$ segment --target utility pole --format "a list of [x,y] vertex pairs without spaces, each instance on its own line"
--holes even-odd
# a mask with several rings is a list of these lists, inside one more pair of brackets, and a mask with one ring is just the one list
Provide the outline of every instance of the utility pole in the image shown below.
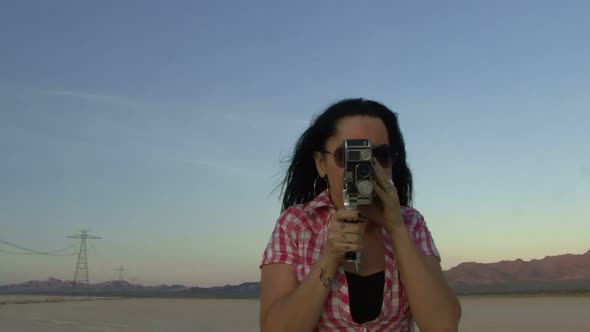
[[119,268],[114,269],[115,271],[119,271],[119,279],[117,280],[121,281],[124,281],[123,275],[123,271],[126,270],[122,264]]
[[68,236],[66,238],[72,238],[81,239],[80,244],[74,277],[74,284],[75,286],[79,283],[85,285],[87,289],[89,286],[89,275],[88,271],[87,250],[87,239],[102,239],[99,237],[88,234],[88,230],[82,230],[79,234]]

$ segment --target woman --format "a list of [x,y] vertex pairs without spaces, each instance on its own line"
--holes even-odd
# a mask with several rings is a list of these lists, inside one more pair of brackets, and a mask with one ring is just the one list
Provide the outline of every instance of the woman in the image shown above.
[[[444,278],[440,264],[440,257],[423,217],[416,209],[411,208],[412,178],[406,162],[406,153],[396,114],[380,103],[364,99],[350,99],[338,102],[319,115],[298,141],[282,186],[282,211],[263,256],[261,268],[260,324],[263,331],[413,331],[414,320],[422,332],[457,331],[461,312],[460,304]],[[344,139],[369,139],[373,147],[374,190],[373,203],[368,206],[359,206],[358,210],[343,209],[343,160],[342,147]],[[355,265],[346,261],[345,252],[361,252],[361,263],[357,272]]]

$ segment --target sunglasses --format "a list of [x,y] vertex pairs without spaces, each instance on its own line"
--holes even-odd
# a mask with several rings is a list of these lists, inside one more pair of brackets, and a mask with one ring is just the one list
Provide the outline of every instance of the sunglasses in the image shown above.
[[[383,168],[390,168],[395,162],[397,158],[398,154],[397,152],[392,152],[389,145],[385,144],[372,148],[372,155],[379,163]],[[337,166],[343,168],[344,166],[344,147],[340,146],[332,152],[324,150],[324,153],[332,154],[334,158],[335,162]]]

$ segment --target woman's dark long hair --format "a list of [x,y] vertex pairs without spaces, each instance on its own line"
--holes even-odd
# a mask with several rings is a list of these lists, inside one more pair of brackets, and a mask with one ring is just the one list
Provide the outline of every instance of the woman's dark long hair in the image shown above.
[[[282,204],[281,213],[292,205],[305,203],[312,200],[315,196],[314,189],[314,182],[319,175],[315,165],[314,152],[325,152],[325,145],[327,140],[336,133],[336,127],[338,120],[345,117],[361,115],[375,117],[382,120],[387,129],[389,143],[393,153],[398,153],[392,168],[393,180],[398,191],[401,206],[411,206],[413,185],[411,172],[407,165],[405,145],[396,114],[381,103],[361,98],[362,99],[344,99],[328,107],[325,111],[315,118],[311,125],[300,137],[295,146],[293,155],[289,160],[289,166],[282,182],[279,186],[281,187]],[[318,193],[326,188],[326,181],[318,180],[315,187]]]

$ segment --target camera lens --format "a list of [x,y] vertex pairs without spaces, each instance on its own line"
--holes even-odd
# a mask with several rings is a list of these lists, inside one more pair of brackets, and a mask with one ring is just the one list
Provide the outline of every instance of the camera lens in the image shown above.
[[359,177],[361,177],[365,178],[370,176],[372,172],[372,169],[370,165],[366,164],[359,164],[357,168],[357,173]]
[[358,192],[362,195],[367,196],[371,195],[371,194],[373,190],[373,186],[371,182],[367,180],[361,180],[357,185]]

